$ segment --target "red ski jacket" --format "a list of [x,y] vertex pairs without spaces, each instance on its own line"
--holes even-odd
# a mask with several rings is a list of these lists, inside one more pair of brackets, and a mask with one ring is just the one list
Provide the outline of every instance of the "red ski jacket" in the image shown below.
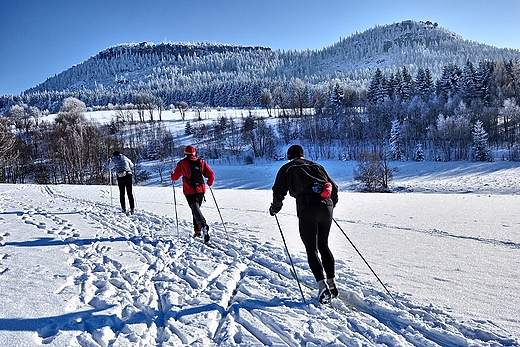
[[[206,185],[204,184],[199,187],[195,188],[189,185],[186,178],[190,179],[191,175],[191,171],[190,164],[187,160],[194,161],[198,158],[192,155],[188,155],[185,159],[179,161],[176,166],[173,173],[171,175],[171,181],[177,181],[182,175],[183,187],[183,194],[187,195],[206,192]],[[201,160],[202,174],[207,180],[208,186],[212,186],[214,182],[214,172],[204,160]]]

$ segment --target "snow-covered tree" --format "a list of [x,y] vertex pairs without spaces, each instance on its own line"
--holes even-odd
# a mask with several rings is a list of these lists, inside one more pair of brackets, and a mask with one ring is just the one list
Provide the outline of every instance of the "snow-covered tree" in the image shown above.
[[0,117],[0,162],[5,161],[5,156],[11,152],[14,146],[16,141],[16,136],[11,132],[11,127],[8,120],[4,117]]
[[415,146],[413,159],[416,161],[421,162],[425,160],[425,156],[423,147],[422,146],[420,143]]
[[490,151],[488,145],[488,135],[485,130],[481,121],[477,120],[474,125],[472,132],[473,140],[473,145],[474,157],[476,161],[488,161],[491,159],[490,155]]
[[260,98],[260,105],[266,109],[269,116],[271,117],[271,109],[273,101],[273,99],[270,90],[266,88],[265,87],[262,91]]
[[341,106],[343,102],[344,94],[343,88],[340,84],[339,81],[335,81],[337,82],[333,85],[331,92],[330,99],[331,104],[336,108],[342,107]]
[[78,99],[73,97],[69,97],[64,100],[60,111],[56,117],[55,120],[56,123],[63,124],[76,125],[85,122],[85,118],[86,106],[84,102]]
[[387,92],[387,80],[380,68],[377,68],[375,73],[371,81],[367,91],[367,99],[370,103],[375,104],[381,103],[385,101],[388,97]]
[[401,125],[398,119],[392,121],[392,125],[390,135],[390,153],[392,160],[404,160],[404,154],[401,136]]
[[193,127],[190,121],[187,121],[185,127],[185,134],[188,135],[193,135],[194,132]]
[[186,112],[189,108],[189,107],[187,103],[183,101],[180,101],[176,103],[176,106],[180,113],[182,120],[185,120],[185,116]]
[[499,113],[502,118],[503,136],[505,140],[509,147],[513,147],[520,137],[520,107],[517,103],[515,98],[509,98],[503,101],[503,107],[499,111]]

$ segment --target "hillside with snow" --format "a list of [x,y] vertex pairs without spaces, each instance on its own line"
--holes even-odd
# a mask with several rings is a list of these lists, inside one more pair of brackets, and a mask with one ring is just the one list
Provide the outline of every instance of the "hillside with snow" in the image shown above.
[[144,186],[134,187],[138,213],[129,217],[120,213],[115,186],[0,185],[0,295],[0,345],[5,346],[458,346],[520,346],[520,263],[520,224],[517,217],[520,189],[518,164],[506,162],[482,163],[402,163],[394,181],[403,193],[387,194],[364,194],[351,192],[352,170],[351,162],[333,161],[322,162],[341,188],[335,220],[389,289],[396,302],[385,291],[338,228],[333,224],[330,243],[334,254],[341,299],[328,306],[318,305],[313,280],[297,230],[294,201],[288,199],[278,216],[296,272],[303,282],[304,300],[291,273],[291,266],[275,220],[267,212],[271,197],[270,185],[279,166],[278,162],[250,165],[233,165],[211,161],[217,180],[201,209],[211,225],[212,247],[192,238],[191,214],[179,188],[154,177]]
[[[485,61],[514,61],[520,59],[520,51],[512,49],[505,49],[467,40],[436,23],[409,20],[402,22],[376,26],[362,32],[348,33],[338,42],[319,50],[296,51],[273,50],[267,47],[240,46],[231,44],[202,42],[125,43],[107,48],[64,71],[57,71],[55,75],[17,96],[8,95],[0,97],[0,112],[6,112],[13,105],[23,103],[53,112],[58,112],[58,105],[64,98],[72,96],[81,99],[90,107],[105,107],[109,105],[135,103],[138,98],[152,96],[165,107],[180,101],[186,101],[191,105],[198,102],[214,107],[222,106],[235,107],[260,106],[260,95],[264,88],[273,91],[277,88],[284,93],[289,93],[295,80],[303,81],[309,95],[313,95],[338,80],[355,90],[367,89],[376,69],[381,69],[387,76],[405,68],[414,76],[421,69],[429,69],[434,80],[440,78],[447,63],[463,66],[469,61],[476,65]],[[311,96],[306,107],[311,107]]]
[[233,77],[235,83],[241,81],[276,83],[279,79],[288,80],[299,78],[307,82],[325,82],[333,78],[347,78],[355,85],[366,86],[377,66],[387,73],[394,72],[405,65],[414,75],[418,67],[429,68],[434,78],[439,78],[445,65],[451,63],[463,66],[468,59],[477,62],[486,60],[511,59],[520,57],[519,50],[497,48],[481,43],[469,41],[454,33],[431,22],[408,21],[377,26],[360,33],[354,33],[321,50],[300,52],[272,50],[268,47],[239,46],[228,44],[203,42],[195,43],[154,43],[146,42],[126,44],[110,47],[25,92],[96,90],[100,88],[122,90],[156,87],[173,90],[186,84],[189,80],[191,84],[223,82],[223,78]]

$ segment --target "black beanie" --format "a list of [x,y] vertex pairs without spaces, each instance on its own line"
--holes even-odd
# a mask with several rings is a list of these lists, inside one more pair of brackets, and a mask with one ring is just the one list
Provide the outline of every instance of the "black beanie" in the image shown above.
[[289,147],[287,151],[287,159],[290,160],[297,158],[304,157],[304,150],[301,146],[297,145],[293,145]]

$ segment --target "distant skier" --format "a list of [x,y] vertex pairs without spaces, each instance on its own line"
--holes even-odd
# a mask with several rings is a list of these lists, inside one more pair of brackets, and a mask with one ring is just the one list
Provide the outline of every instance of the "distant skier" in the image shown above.
[[205,199],[204,196],[206,189],[203,177],[207,178],[207,182],[208,186],[212,186],[214,182],[214,172],[204,160],[199,159],[195,156],[196,152],[195,148],[189,144],[184,151],[185,157],[178,162],[171,176],[171,180],[175,183],[182,175],[183,189],[183,193],[192,212],[194,229],[194,237],[200,237],[203,232],[205,242],[210,241],[209,229],[206,220],[201,212],[200,207]]
[[279,169],[272,189],[273,193],[273,200],[268,212],[273,216],[281,210],[287,192],[296,199],[297,213],[299,220],[299,230],[300,236],[305,246],[310,268],[318,284],[318,300],[322,303],[329,302],[331,297],[335,297],[339,294],[335,281],[335,261],[328,245],[328,240],[334,208],[338,201],[337,186],[322,166],[304,158],[304,149],[298,145],[289,146],[287,153],[288,162]]
[[130,213],[134,215],[134,200],[132,188],[132,169],[134,165],[132,161],[124,155],[118,151],[114,151],[113,156],[109,164],[109,169],[116,172],[119,191],[120,193],[120,202],[123,212],[126,213],[126,209],[125,190],[126,190],[128,197],[130,208]]

